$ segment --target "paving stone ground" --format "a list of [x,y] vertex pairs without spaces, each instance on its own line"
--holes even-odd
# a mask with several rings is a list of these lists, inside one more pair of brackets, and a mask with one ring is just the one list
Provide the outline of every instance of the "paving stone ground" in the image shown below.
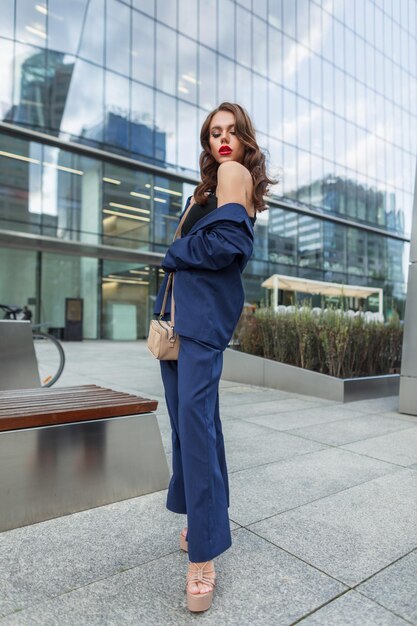
[[[398,397],[339,404],[317,398],[222,381],[220,403],[229,472],[231,503],[229,508],[233,545],[215,560],[218,584],[210,611],[195,616],[186,609],[184,586],[188,556],[178,549],[178,532],[186,522],[185,516],[173,514],[165,508],[166,490],[0,533],[0,625],[13,626],[179,625],[190,624],[286,626],[296,624],[375,626],[417,624],[417,417],[397,413]],[[58,385],[98,384],[160,400],[157,415],[167,460],[171,463],[170,427],[157,362],[149,353],[144,342],[85,341],[81,343],[64,343],[68,363]]]

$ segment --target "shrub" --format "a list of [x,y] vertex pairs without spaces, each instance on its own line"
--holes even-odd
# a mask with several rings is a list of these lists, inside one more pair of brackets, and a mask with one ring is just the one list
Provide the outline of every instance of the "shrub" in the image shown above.
[[346,317],[341,310],[330,309],[318,315],[313,315],[310,307],[304,307],[291,313],[278,314],[267,308],[257,309],[255,313],[242,315],[235,333],[237,350],[292,365],[342,378],[348,378],[386,374],[400,366],[403,334],[402,325],[397,315],[392,316],[388,322],[367,321],[362,317]]

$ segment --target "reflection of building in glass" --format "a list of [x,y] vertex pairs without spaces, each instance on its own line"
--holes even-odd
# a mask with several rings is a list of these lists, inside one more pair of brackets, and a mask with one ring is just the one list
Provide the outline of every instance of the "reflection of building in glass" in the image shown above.
[[[197,3],[187,0],[159,7],[162,3],[86,0],[39,5],[10,0],[1,20],[0,50],[4,75],[0,88],[0,100],[7,127],[0,128],[0,230],[14,230],[14,245],[24,233],[37,234],[35,250],[26,251],[27,240],[11,251],[0,237],[0,265],[22,268],[34,263],[33,275],[22,269],[5,273],[14,279],[0,284],[0,300],[26,303],[28,284],[39,304],[34,318],[49,315],[55,326],[61,325],[62,298],[86,293],[90,298],[86,331],[90,337],[120,337],[118,327],[124,324],[143,337],[161,274],[145,252],[165,252],[185,203],[199,179],[199,130],[207,113],[224,100],[241,103],[253,118],[260,147],[265,150],[272,175],[281,170],[282,178],[268,199],[269,210],[257,218],[254,255],[245,272],[246,300],[264,302],[263,280],[273,273],[377,286],[384,289],[385,311],[404,310],[417,130],[417,87],[415,3],[381,3],[365,0],[349,11],[345,2],[306,1]],[[45,285],[54,285],[54,299]]]
[[36,53],[29,57],[21,64],[20,85],[20,98],[18,103],[14,105],[6,115],[4,120],[40,128],[59,129],[61,124],[71,79],[74,63],[64,63],[64,54],[50,50]]
[[[166,165],[166,136],[165,132],[161,132],[145,123],[138,121],[132,122],[124,114],[108,111],[104,123],[101,122],[90,128],[84,128],[80,137],[73,137],[73,141],[85,139],[99,143],[102,136],[106,138],[105,142],[115,148],[124,150],[135,155],[141,155],[142,160],[161,161],[161,165]],[[155,154],[155,159],[151,157]]]

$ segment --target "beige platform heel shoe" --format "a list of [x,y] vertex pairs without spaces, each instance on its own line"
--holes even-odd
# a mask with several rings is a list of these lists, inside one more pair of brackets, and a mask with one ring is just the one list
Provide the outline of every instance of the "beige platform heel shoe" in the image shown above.
[[[188,609],[193,612],[199,612],[207,610],[211,606],[215,584],[215,573],[212,561],[208,561],[200,566],[195,563],[189,562],[189,569],[187,574],[186,583],[187,605]],[[210,591],[202,593],[191,593],[189,590],[189,584],[193,582],[201,582],[211,586],[212,588]]]
[[188,542],[182,532],[180,532],[180,547],[183,551],[188,552]]

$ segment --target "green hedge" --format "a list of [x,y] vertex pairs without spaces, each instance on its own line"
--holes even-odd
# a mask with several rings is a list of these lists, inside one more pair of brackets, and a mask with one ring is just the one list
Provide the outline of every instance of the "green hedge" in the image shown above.
[[306,307],[300,312],[276,314],[270,309],[258,309],[254,313],[242,315],[235,333],[236,347],[240,351],[338,377],[345,378],[386,374],[399,367],[401,359],[403,329],[398,316],[393,316],[388,323],[374,322],[366,322],[363,317],[348,318],[342,314],[340,310],[331,309],[317,316],[312,313],[310,307]]

